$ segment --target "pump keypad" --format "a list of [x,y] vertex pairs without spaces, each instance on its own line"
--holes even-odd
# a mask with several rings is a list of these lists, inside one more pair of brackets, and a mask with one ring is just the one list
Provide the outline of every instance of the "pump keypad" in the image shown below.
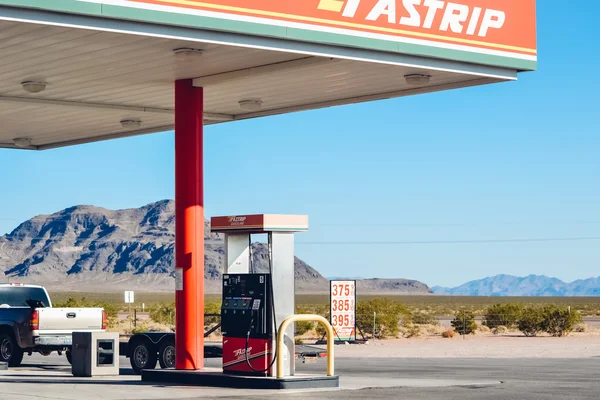
[[269,286],[270,282],[270,274],[228,274],[223,276],[223,289],[221,315],[221,330],[224,337],[245,338],[250,331],[250,338],[259,338],[263,339],[272,337],[272,317]]

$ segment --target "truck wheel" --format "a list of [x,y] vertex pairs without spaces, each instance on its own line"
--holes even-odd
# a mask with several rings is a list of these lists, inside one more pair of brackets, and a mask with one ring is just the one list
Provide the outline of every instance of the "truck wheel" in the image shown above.
[[66,357],[70,365],[71,364],[72,366],[72,352],[69,350],[65,351]]
[[139,375],[143,369],[153,369],[156,367],[157,359],[157,351],[154,345],[148,341],[142,341],[136,343],[131,354],[130,361],[133,370]]
[[165,342],[161,347],[159,351],[159,361],[161,369],[174,368],[175,366],[175,348],[174,343],[170,342]]
[[4,332],[0,334],[0,361],[8,363],[8,367],[16,367],[20,366],[23,359],[24,353],[22,349],[20,348],[12,334]]

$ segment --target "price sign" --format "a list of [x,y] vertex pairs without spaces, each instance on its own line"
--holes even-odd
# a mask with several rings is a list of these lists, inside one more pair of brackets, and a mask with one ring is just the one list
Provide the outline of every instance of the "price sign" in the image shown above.
[[356,340],[356,281],[330,281],[330,322],[336,334],[335,340],[350,341]]

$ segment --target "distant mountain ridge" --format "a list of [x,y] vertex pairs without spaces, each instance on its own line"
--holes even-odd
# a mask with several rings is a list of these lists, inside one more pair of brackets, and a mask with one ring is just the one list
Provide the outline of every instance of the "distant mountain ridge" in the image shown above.
[[415,280],[401,279],[386,279],[355,277],[328,277],[328,281],[337,280],[342,280],[356,281],[357,293],[379,293],[384,294],[400,292],[411,294],[434,294],[433,290],[423,283]]
[[438,286],[431,288],[435,294],[450,295],[481,296],[593,296],[600,296],[600,278],[590,278],[567,283],[559,279],[542,275],[531,275],[524,277],[520,277],[509,275],[499,275],[478,280],[474,280],[453,288],[449,288]]
[[[153,291],[174,290],[174,272],[175,204],[173,200],[162,200],[139,208],[112,210],[91,206],[74,206],[50,215],[41,215],[24,222],[9,234],[0,237],[0,282],[6,280],[35,283],[57,290],[90,291],[111,291],[130,290]],[[225,251],[222,235],[211,233],[209,223],[205,221],[204,235],[205,239],[205,288],[208,293],[220,293]],[[296,291],[300,293],[326,293],[329,289],[329,282],[318,271],[296,257],[294,262]],[[431,293],[429,287],[421,282],[399,279],[367,283],[365,287],[371,292],[416,293]],[[254,270],[258,272],[268,272],[268,249],[264,243],[253,243],[252,248]]]

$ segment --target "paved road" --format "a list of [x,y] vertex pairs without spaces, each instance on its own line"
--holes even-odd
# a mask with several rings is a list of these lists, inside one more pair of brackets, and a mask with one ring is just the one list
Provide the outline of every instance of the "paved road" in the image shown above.
[[[342,378],[342,385],[346,387],[372,387],[368,389],[316,392],[285,393],[285,399],[345,399],[369,399],[486,400],[539,400],[554,399],[567,400],[600,399],[600,358],[568,359],[395,359],[388,358],[362,359],[339,358],[336,362],[336,371]],[[0,376],[0,399],[39,399],[104,398],[129,399],[134,393],[144,399],[188,399],[225,398],[245,400],[252,399],[280,399],[282,392],[271,393],[235,390],[227,392],[222,389],[188,388],[145,385],[129,374],[127,360],[121,357],[123,379],[129,379],[121,383],[114,379],[106,382],[97,381],[88,383],[67,378],[68,367],[63,358],[55,356],[45,357],[34,356],[26,359],[25,367],[12,370],[12,376]],[[322,373],[325,368],[323,360],[315,364],[298,364],[299,373]],[[51,383],[42,379],[42,374],[59,374],[65,377]],[[434,386],[446,386],[446,382],[462,382],[466,384],[461,387],[429,387]],[[472,382],[490,382],[502,380],[502,384],[472,384]],[[219,366],[219,360],[209,360],[209,366]]]
[[[563,400],[600,399],[600,358],[579,359],[449,359],[368,359],[346,360],[337,364],[339,374],[348,378],[365,374],[381,379],[398,377],[419,379],[427,377],[443,379],[500,380],[502,385],[433,388],[397,388],[369,389],[345,392],[329,393],[325,395],[312,395],[310,399],[375,399],[382,398],[397,399],[401,398],[406,399],[448,400],[452,399],[471,400],[535,400],[558,399]],[[301,399],[306,397],[302,395],[285,396],[290,399]]]

